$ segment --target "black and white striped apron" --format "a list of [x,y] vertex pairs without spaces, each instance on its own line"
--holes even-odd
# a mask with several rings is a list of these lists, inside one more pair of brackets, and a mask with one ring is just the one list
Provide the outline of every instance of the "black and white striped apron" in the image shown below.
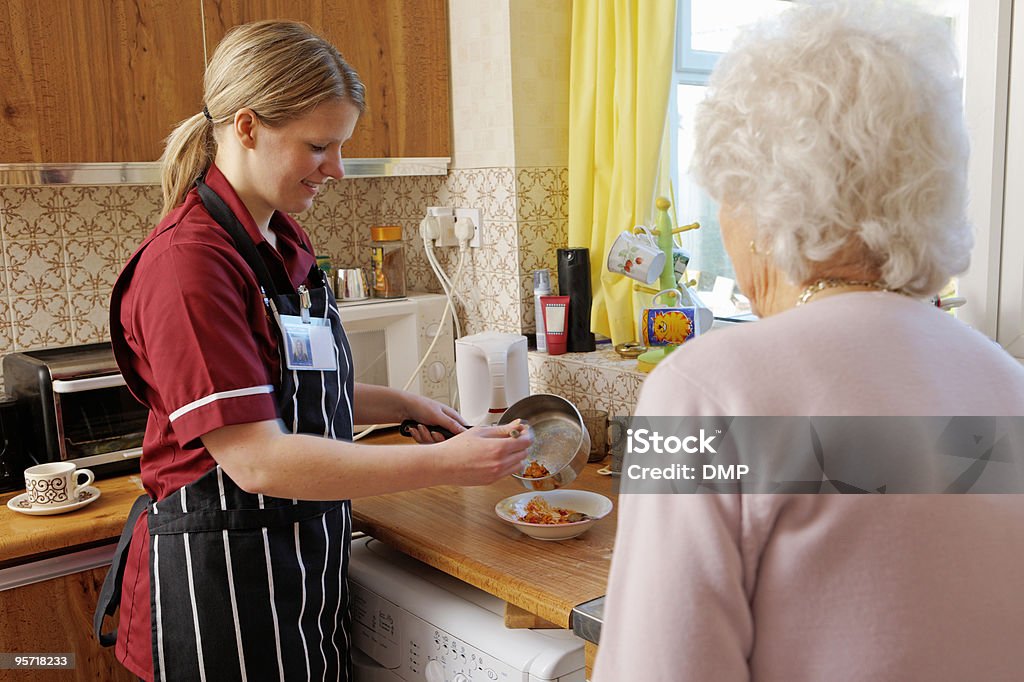
[[[177,681],[272,680],[351,680],[351,670],[347,577],[351,528],[350,501],[310,502],[246,493],[219,466],[157,503],[148,503],[154,679]],[[308,315],[329,318],[338,359],[336,371],[289,370],[282,356],[280,381],[277,388],[278,414],[290,431],[350,441],[353,434],[351,353],[333,297],[321,271],[314,266],[310,278]],[[247,232],[223,201],[200,180],[199,193],[208,211],[231,236],[280,315],[301,315],[300,299],[290,284],[271,277]],[[117,605],[103,602],[114,598],[105,585],[96,616],[98,635],[103,609],[110,614]],[[117,557],[107,582],[117,581]],[[127,533],[136,520],[129,518]],[[286,349],[282,329],[281,348]]]

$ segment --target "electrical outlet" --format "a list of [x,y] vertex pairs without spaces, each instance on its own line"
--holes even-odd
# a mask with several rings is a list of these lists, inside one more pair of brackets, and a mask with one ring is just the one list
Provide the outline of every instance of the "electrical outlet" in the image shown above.
[[479,248],[482,244],[483,227],[482,212],[480,209],[468,208],[456,208],[454,211],[456,221],[467,219],[471,220],[474,227],[474,234],[469,243],[470,248]]
[[451,208],[445,207],[429,207],[427,210],[428,215],[433,217],[437,220],[438,236],[434,245],[438,247],[457,246],[458,242],[455,234],[454,223],[454,215]]

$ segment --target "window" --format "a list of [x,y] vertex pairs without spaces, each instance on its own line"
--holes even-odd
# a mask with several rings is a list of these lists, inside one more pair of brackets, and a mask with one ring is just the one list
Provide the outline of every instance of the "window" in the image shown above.
[[[696,288],[704,303],[711,307],[717,317],[733,317],[749,315],[749,303],[735,287],[735,274],[722,243],[718,221],[718,207],[691,179],[688,171],[693,153],[693,120],[696,107],[703,98],[707,80],[720,55],[726,51],[741,28],[745,25],[786,10],[792,5],[786,0],[679,0],[676,55],[675,81],[671,101],[671,120],[676,122],[677,130],[673,138],[673,181],[678,205],[674,207],[679,225],[698,221],[702,228],[680,234],[682,245],[690,254],[689,275],[697,281]],[[918,0],[918,4],[949,19],[963,55],[966,42],[967,0]]]
[[732,317],[750,314],[749,302],[735,289],[735,275],[722,243],[718,222],[718,206],[692,180],[688,171],[694,148],[693,123],[696,107],[703,98],[707,80],[720,55],[727,51],[741,26],[786,9],[790,3],[780,0],[681,0],[678,12],[675,81],[672,96],[673,111],[669,119],[677,122],[677,133],[673,138],[673,179],[678,205],[674,207],[679,223],[699,222],[702,228],[680,234],[682,245],[690,254],[688,274],[697,281],[696,288],[704,303],[710,307],[717,317]]

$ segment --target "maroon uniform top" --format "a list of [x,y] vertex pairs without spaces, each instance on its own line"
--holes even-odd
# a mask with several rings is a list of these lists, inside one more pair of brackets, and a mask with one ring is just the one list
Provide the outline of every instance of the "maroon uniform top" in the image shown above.
[[[199,437],[222,426],[277,418],[274,393],[280,370],[278,340],[270,322],[255,275],[237,251],[229,235],[210,216],[193,187],[179,207],[166,216],[140,246],[137,266],[123,270],[111,302],[112,315],[117,315],[131,354],[118,353],[118,363],[129,385],[150,408],[141,464],[142,481],[150,496],[158,501],[214,468],[215,463]],[[147,679],[152,677],[151,623],[150,619],[149,538],[144,514],[136,524],[125,570],[116,655],[129,670]],[[206,183],[224,200],[247,230],[270,269],[279,269],[296,287],[304,282],[314,262],[309,238],[291,217],[275,212],[270,223],[278,238],[276,251],[264,238],[246,208],[221,172],[213,165],[206,174]]]

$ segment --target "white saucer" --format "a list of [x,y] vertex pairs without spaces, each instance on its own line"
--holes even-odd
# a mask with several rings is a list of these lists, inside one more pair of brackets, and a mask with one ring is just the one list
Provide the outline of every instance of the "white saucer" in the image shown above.
[[33,507],[30,502],[28,493],[22,493],[8,500],[7,507],[13,511],[31,515],[52,515],[66,513],[83,507],[93,502],[100,497],[101,493],[98,488],[91,486],[85,486],[78,491],[78,499],[74,502],[54,507]]

